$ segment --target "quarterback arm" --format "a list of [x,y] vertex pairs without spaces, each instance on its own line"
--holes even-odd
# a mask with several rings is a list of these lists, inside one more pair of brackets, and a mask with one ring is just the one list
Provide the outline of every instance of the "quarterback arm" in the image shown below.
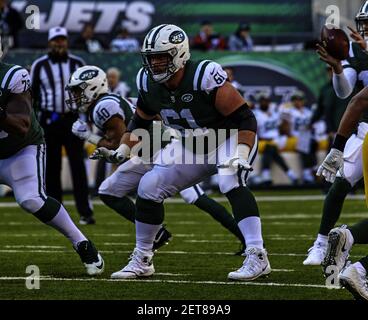
[[336,59],[331,56],[322,45],[317,44],[317,52],[321,60],[325,62],[331,66],[333,70],[333,86],[336,93],[339,98],[343,99],[348,97],[352,93],[356,83],[357,79],[357,75],[356,71],[352,68],[348,67],[348,63],[346,60],[342,61]]
[[7,105],[8,106],[1,106],[3,107],[0,113],[0,128],[8,133],[20,136],[24,136],[28,133],[30,126],[31,121],[30,117],[32,105],[32,101],[30,91],[28,91],[18,94],[10,93],[9,99]]
[[339,98],[344,99],[351,95],[355,86],[357,79],[357,74],[355,70],[349,67],[350,68],[344,68],[342,72],[343,73],[338,74],[334,73],[333,76],[333,84],[334,90],[336,94]]
[[368,109],[368,88],[366,87],[353,97],[348,106],[341,120],[333,146],[333,147],[343,152],[346,142],[351,135],[352,131],[356,128],[359,122],[362,113]]

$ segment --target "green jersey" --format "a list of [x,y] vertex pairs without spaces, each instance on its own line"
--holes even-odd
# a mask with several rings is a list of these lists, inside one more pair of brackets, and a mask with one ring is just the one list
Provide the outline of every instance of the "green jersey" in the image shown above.
[[[8,133],[4,130],[0,131],[0,159],[8,158],[15,154],[22,149],[29,145],[37,145],[45,143],[43,136],[43,131],[36,118],[34,111],[33,109],[30,116],[31,120],[30,129],[26,135],[22,137],[15,134]],[[0,79],[1,83],[0,90],[0,105],[7,106],[8,101],[11,94],[19,94],[28,91],[30,88],[30,77],[28,71],[19,66],[2,63],[0,63]]]
[[[355,86],[353,92],[351,96],[357,93],[365,87],[368,86],[368,56],[367,52],[360,47],[360,45],[354,42],[351,42],[350,45],[349,57],[345,60],[342,63],[344,69],[349,69],[349,68],[354,70],[354,72],[349,72],[349,75],[345,74],[351,82],[355,82]],[[360,120],[363,122],[368,122],[368,112],[364,112]]]
[[215,107],[216,89],[225,83],[227,76],[219,64],[212,61],[207,60],[195,62],[189,60],[185,66],[184,76],[177,90],[171,91],[163,84],[154,82],[147,74],[143,68],[137,73],[137,84],[139,95],[137,104],[146,114],[151,115],[159,114],[166,125],[172,128],[180,130],[189,129],[212,129],[229,128],[230,125],[228,121]]

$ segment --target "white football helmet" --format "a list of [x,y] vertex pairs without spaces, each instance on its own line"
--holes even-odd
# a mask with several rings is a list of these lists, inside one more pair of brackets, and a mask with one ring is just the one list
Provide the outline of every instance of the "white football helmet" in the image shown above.
[[106,73],[101,69],[95,66],[87,66],[89,65],[78,68],[71,76],[69,82],[66,87],[66,89],[69,95],[69,99],[65,101],[68,107],[72,110],[82,112],[86,112],[91,104],[102,94],[108,93],[108,86]]
[[365,1],[365,2],[361,7],[355,18],[356,26],[357,31],[360,33],[363,38],[367,39],[368,37],[368,1]]
[[143,66],[155,82],[162,83],[166,81],[175,73],[180,69],[184,67],[185,64],[190,58],[189,42],[188,37],[182,29],[172,24],[162,24],[151,29],[146,36],[143,42],[141,52],[143,60]]

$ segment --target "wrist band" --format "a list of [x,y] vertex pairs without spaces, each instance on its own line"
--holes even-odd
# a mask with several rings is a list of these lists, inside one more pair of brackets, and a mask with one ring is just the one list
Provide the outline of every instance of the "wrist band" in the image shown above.
[[341,135],[337,134],[334,140],[332,147],[333,148],[337,149],[343,152],[344,149],[347,141],[348,139],[345,137]]

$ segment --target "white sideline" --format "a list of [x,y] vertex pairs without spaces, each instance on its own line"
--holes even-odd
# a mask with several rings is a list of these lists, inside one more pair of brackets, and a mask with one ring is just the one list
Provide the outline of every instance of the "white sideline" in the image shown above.
[[[45,277],[40,277],[40,281],[66,281],[89,282],[143,282],[150,283],[187,284],[204,285],[202,284],[211,285],[228,285],[261,286],[289,287],[312,288],[323,288],[327,289],[327,287],[323,285],[311,284],[304,284],[298,283],[294,284],[290,283],[258,282],[242,282],[208,281],[200,281],[178,280],[168,280],[150,279],[128,280],[109,279],[89,278],[67,278]],[[0,277],[0,281],[21,280],[25,281],[28,278],[24,277]]]

